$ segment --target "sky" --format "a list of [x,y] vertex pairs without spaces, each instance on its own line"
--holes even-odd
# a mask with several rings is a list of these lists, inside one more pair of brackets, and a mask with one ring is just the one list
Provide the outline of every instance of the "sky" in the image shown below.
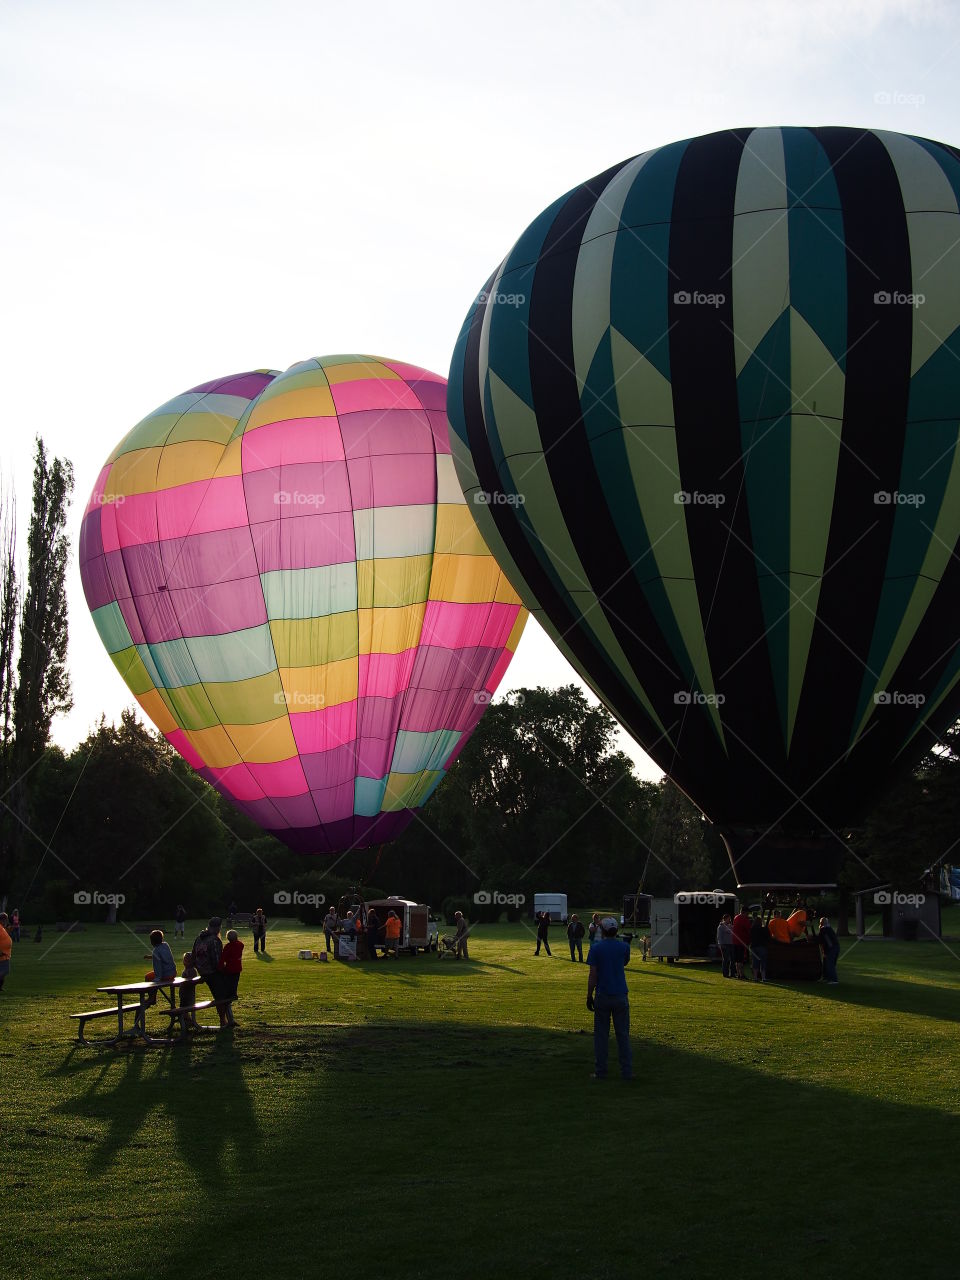
[[[666,2],[491,0],[474,7],[444,3],[220,3],[0,0],[0,332],[6,372],[0,431],[0,476],[27,519],[34,436],[75,464],[76,492],[69,528],[74,553],[68,586],[75,709],[55,723],[54,737],[66,749],[82,739],[103,713],[112,720],[133,701],[103,648],[85,606],[75,554],[81,514],[100,467],[125,433],[156,406],[200,382],[253,367],[285,368],[306,357],[356,351],[409,361],[446,375],[458,329],[478,289],[530,221],[567,189],[627,157],[672,141],[728,127],[829,124],[885,128],[960,143],[960,6],[919,0]],[[531,622],[500,690],[580,681],[544,633]],[[644,777],[659,777],[657,766],[623,733],[621,742]]]

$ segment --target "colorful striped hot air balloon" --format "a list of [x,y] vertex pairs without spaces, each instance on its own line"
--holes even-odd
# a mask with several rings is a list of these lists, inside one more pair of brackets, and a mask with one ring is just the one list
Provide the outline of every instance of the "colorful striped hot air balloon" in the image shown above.
[[300,852],[332,852],[394,839],[429,798],[465,744],[505,672],[527,616],[482,541],[458,486],[449,449],[443,378],[411,365],[364,356],[335,356],[302,362],[282,374],[261,370],[208,382],[165,404],[130,431],[102,470],[84,516],[79,550],[83,586],[97,629],[116,666],[148,717],[198,772],[262,827]]
[[612,712],[724,833],[741,884],[832,880],[839,828],[857,820],[878,791],[929,749],[960,710],[960,151],[922,138],[843,128],[766,128],[724,132],[672,144],[617,165],[557,200],[523,233],[469,312],[453,358],[448,405],[463,492],[492,491],[503,499],[476,509],[486,541],[526,603]]

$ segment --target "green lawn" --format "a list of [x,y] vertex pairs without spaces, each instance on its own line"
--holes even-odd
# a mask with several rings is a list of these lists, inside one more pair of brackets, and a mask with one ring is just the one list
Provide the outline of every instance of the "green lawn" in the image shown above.
[[625,1087],[616,1076],[594,1084],[584,968],[571,964],[560,936],[551,959],[533,957],[533,940],[523,925],[477,928],[469,964],[441,963],[433,956],[357,966],[298,962],[297,947],[318,944],[315,930],[273,930],[270,958],[255,960],[248,941],[236,1032],[169,1049],[92,1050],[74,1045],[69,1012],[98,1006],[97,985],[142,977],[147,939],[105,926],[15,946],[12,973],[0,998],[0,1116],[3,1134],[0,1245],[4,1276],[138,1278],[236,1272],[260,1280],[294,1280],[371,1272],[377,1276],[508,1280],[549,1275],[719,1277],[732,1272],[853,1277],[955,1277],[960,1271],[954,1216],[960,1143],[960,960],[940,944],[845,943],[838,988],[723,982],[715,966],[633,961],[630,972],[637,1081]]

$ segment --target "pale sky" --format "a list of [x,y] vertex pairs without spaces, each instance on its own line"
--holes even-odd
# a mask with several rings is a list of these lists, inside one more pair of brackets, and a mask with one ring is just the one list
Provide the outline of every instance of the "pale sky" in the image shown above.
[[[446,374],[460,323],[480,286],[532,218],[569,187],[640,151],[716,129],[777,124],[870,126],[960,143],[960,6],[921,0],[661,2],[485,0],[484,4],[420,3],[177,2],[0,0],[0,243],[3,247],[0,336],[6,369],[0,435],[0,470],[27,516],[33,436],[74,462],[78,486],[70,526],[74,547],[85,501],[108,453],[132,425],[170,397],[219,375],[265,366],[281,369],[309,356],[354,351],[402,359]],[[104,712],[111,719],[133,701],[99,641],[85,605],[75,555],[69,585],[74,711],[56,724],[55,737],[65,748],[77,743]],[[541,630],[530,624],[502,688],[566,682],[577,677]],[[660,772],[624,734],[623,743],[647,778]]]

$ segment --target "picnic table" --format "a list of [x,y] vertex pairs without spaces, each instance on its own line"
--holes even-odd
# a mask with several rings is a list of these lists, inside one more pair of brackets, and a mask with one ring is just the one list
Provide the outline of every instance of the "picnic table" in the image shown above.
[[[72,1014],[71,1018],[79,1022],[78,1039],[82,1044],[94,1047],[105,1047],[114,1045],[125,1039],[142,1039],[147,1045],[168,1045],[176,1042],[172,1034],[175,1022],[180,1022],[181,1040],[186,1032],[186,1016],[196,1011],[216,1006],[218,1002],[213,999],[196,1002],[193,1006],[179,1007],[177,1001],[179,987],[198,985],[200,978],[188,979],[178,977],[164,982],[144,981],[101,987],[97,991],[116,997],[116,1006]],[[103,1018],[116,1018],[116,1031],[112,1036],[89,1040],[83,1033],[87,1022]],[[165,1033],[159,1036],[152,1035],[146,1028],[146,1012],[156,1004],[158,1011],[169,1020]],[[197,1030],[217,1032],[218,1028],[197,1025]],[[161,993],[167,1003],[164,1008],[156,998]],[[133,1015],[131,1027],[125,1026],[128,1013]],[[148,999],[153,993],[155,1000]]]

